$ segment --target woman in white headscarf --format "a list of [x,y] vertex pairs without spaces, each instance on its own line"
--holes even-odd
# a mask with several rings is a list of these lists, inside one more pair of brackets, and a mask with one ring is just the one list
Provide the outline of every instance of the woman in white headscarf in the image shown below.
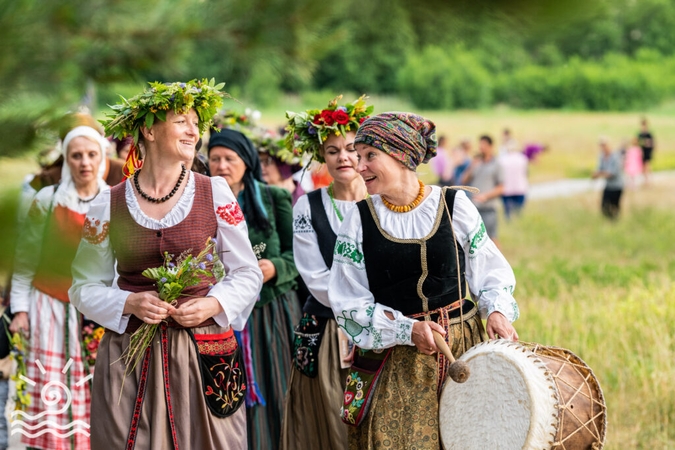
[[[29,338],[30,348],[25,360],[27,367],[27,377],[34,382],[25,386],[32,400],[22,419],[25,423],[22,430],[22,442],[30,448],[51,449],[71,448],[89,449],[90,386],[88,382],[78,383],[90,374],[83,358],[80,313],[69,303],[68,290],[72,282],[70,267],[82,236],[92,231],[83,226],[92,201],[102,191],[109,188],[102,179],[106,166],[105,152],[108,142],[93,128],[79,125],[68,133],[62,143],[64,161],[60,183],[40,190],[33,199],[18,242],[11,292],[11,307],[14,317],[10,325],[10,332],[22,332]],[[42,426],[51,432],[32,432],[30,427],[47,420],[53,423]]]

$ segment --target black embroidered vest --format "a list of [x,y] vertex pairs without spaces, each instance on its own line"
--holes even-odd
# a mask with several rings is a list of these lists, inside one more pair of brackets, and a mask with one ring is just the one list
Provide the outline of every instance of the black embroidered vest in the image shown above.
[[[333,262],[333,253],[337,237],[330,225],[321,197],[321,188],[307,194],[310,207],[312,226],[317,236],[320,251],[326,265],[330,270]],[[303,312],[323,318],[334,318],[332,310],[322,304],[310,294],[303,308]]]
[[[466,296],[465,270],[465,256],[462,247],[454,240],[448,215],[441,199],[434,225],[429,235],[421,239],[402,239],[394,238],[380,228],[378,219],[370,198],[357,203],[363,227],[363,251],[370,290],[374,296],[375,302],[388,306],[407,315],[433,310],[447,305]],[[448,209],[452,215],[456,190],[446,189],[445,194]],[[459,251],[460,278],[458,282],[455,251]],[[458,284],[462,290],[460,294]]]

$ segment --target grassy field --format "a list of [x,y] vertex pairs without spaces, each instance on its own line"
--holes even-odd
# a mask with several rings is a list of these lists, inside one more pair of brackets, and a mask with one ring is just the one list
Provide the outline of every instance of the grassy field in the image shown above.
[[[418,112],[436,121],[438,132],[447,136],[452,147],[464,138],[473,140],[475,150],[479,135],[488,133],[500,144],[502,130],[506,127],[511,129],[514,137],[521,143],[534,142],[548,143],[550,151],[531,167],[530,175],[533,182],[588,176],[594,170],[598,156],[597,143],[599,136],[607,136],[613,146],[618,147],[623,139],[629,139],[637,133],[640,119],[644,114],[649,120],[657,146],[653,169],[675,169],[675,104],[668,104],[647,112],[608,113],[604,112],[552,111],[517,111],[507,108],[496,108],[483,111],[418,111],[414,106],[395,98],[373,96],[371,100],[376,113],[393,110]],[[314,93],[303,96],[284,97],[277,106],[263,110],[262,121],[271,127],[283,124],[284,110],[300,111],[306,108],[323,107],[331,97],[330,93]],[[432,180],[426,165],[419,169],[423,179]],[[351,101],[353,96],[345,95],[345,99]]]
[[518,282],[515,294],[521,309],[521,317],[516,323],[521,340],[565,347],[576,353],[590,365],[600,381],[607,402],[609,421],[606,449],[675,449],[675,281],[675,195],[675,179],[627,194],[623,202],[624,210],[620,221],[612,223],[600,218],[598,193],[576,198],[542,201],[529,203],[523,216],[503,226],[501,236],[503,251],[513,266]]

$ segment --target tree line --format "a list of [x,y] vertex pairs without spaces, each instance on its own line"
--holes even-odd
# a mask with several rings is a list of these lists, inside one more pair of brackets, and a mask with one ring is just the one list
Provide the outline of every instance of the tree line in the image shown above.
[[[605,110],[644,108],[671,97],[675,90],[671,75],[675,66],[675,0],[566,0],[533,2],[529,0],[419,0],[344,0],[340,2],[317,2],[313,0],[148,0],[140,3],[132,0],[0,0],[0,126],[2,155],[20,152],[34,144],[65,110],[88,101],[98,108],[115,99],[113,95],[124,83],[209,77],[228,82],[227,89],[261,107],[274,102],[280,93],[325,90],[340,92],[393,94],[408,98],[421,109],[480,108],[503,102],[520,108],[571,108]],[[93,103],[93,93],[98,93],[98,103]]]

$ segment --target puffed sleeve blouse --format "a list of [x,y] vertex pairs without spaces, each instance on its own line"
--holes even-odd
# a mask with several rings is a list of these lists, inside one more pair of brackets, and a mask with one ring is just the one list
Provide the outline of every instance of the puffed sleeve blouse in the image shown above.
[[[336,249],[348,248],[353,250],[344,254],[336,251],[329,281],[328,294],[330,305],[336,318],[349,312],[349,319],[354,320],[365,329],[358,336],[360,347],[366,349],[391,347],[397,345],[413,345],[411,337],[414,320],[391,308],[375,302],[369,286],[362,246],[363,241],[362,224],[358,208],[353,208],[345,218],[338,235]],[[516,281],[510,265],[485,232],[485,227],[478,211],[463,191],[458,191],[455,198],[452,221],[456,236],[464,251],[466,260],[466,277],[472,297],[477,301],[481,317],[485,319],[494,312],[501,312],[511,323],[518,318],[519,310],[513,295]],[[432,185],[432,192],[418,207],[407,213],[397,213],[390,210],[383,204],[379,195],[372,196],[373,204],[383,230],[396,238],[417,239],[427,236],[432,230],[441,198],[441,188]],[[394,319],[387,318],[386,312],[390,313]]]

